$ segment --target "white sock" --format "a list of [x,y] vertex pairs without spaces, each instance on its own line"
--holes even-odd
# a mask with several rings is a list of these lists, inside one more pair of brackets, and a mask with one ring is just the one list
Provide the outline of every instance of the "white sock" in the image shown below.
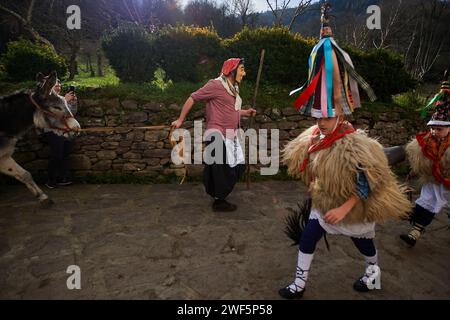
[[294,293],[297,292],[304,290],[308,276],[310,267],[313,259],[314,254],[308,254],[304,253],[299,250],[298,259],[296,270],[295,279],[293,283],[288,286],[289,290]]
[[372,265],[378,265],[378,258],[377,251],[374,256],[366,256],[364,255],[366,266],[366,267],[362,281],[363,279],[364,283],[368,278],[369,275],[367,275],[366,271],[369,266]]

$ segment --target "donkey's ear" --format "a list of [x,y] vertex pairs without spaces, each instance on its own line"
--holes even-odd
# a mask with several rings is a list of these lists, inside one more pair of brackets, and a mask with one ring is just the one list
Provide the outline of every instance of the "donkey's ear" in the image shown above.
[[46,99],[50,94],[57,81],[57,76],[56,71],[53,71],[48,77],[43,87],[43,94]]
[[45,79],[44,73],[43,75],[40,71],[38,74],[37,72],[36,79],[37,83],[43,83]]

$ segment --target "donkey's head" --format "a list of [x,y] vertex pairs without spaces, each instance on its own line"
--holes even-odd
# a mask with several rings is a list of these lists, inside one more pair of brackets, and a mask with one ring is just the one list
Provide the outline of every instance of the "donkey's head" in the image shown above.
[[56,93],[53,89],[58,80],[56,72],[54,71],[45,77],[42,73],[38,73],[36,78],[37,82],[37,87],[34,94],[32,96],[32,101],[36,109],[34,115],[34,122],[35,126],[42,129],[46,128],[51,129],[58,135],[73,136],[80,127],[79,123],[75,119],[69,108],[65,99]]

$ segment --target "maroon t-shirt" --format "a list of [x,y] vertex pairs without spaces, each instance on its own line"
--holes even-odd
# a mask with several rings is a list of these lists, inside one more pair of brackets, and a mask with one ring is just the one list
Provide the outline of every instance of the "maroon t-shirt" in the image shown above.
[[191,94],[191,96],[195,102],[202,101],[206,101],[206,129],[217,129],[221,131],[224,136],[226,136],[226,129],[239,129],[240,114],[239,111],[235,110],[235,102],[236,98],[228,93],[220,80],[212,79],[207,82],[203,87]]

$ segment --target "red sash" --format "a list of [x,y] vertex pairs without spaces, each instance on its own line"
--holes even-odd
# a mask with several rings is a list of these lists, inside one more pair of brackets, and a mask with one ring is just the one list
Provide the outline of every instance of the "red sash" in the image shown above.
[[438,182],[443,184],[450,189],[450,179],[445,177],[442,170],[442,166],[440,161],[447,149],[450,145],[450,135],[443,141],[439,142],[435,137],[433,137],[429,131],[424,131],[416,135],[417,140],[425,157],[429,158],[432,162],[432,172],[434,177]]
[[352,133],[356,131],[350,123],[345,121],[340,124],[337,127],[332,133],[321,140],[314,142],[320,136],[320,131],[319,126],[315,128],[311,136],[311,143],[308,149],[307,156],[304,160],[300,168],[300,172],[304,171],[309,161],[310,154],[314,153],[314,152],[328,148],[332,146],[334,142],[346,135]]

